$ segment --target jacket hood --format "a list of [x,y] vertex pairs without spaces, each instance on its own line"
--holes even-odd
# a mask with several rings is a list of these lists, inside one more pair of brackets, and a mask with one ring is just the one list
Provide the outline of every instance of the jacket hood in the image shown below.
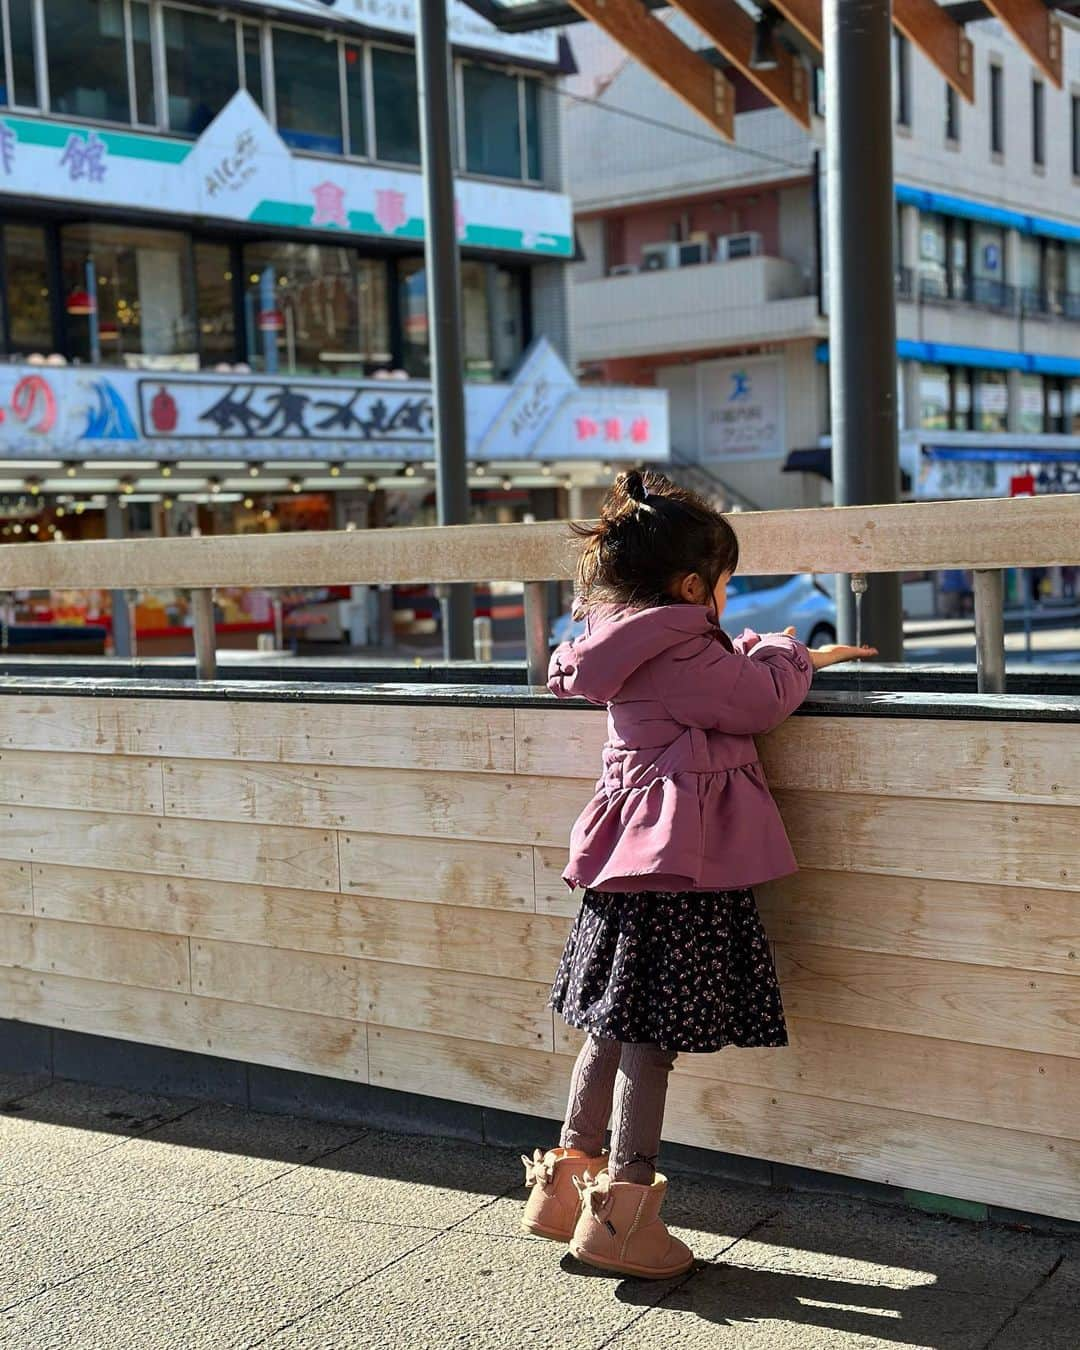
[[720,640],[728,650],[732,650],[730,639],[719,627],[714,610],[701,605],[673,604],[644,609],[610,608],[589,614],[584,635],[556,650],[551,666],[552,677],[560,680],[562,696],[579,696],[598,703],[609,702],[643,665],[670,649],[695,639]]

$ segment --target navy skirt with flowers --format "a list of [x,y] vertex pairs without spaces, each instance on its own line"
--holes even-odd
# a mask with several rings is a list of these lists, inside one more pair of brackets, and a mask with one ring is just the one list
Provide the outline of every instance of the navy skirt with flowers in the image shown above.
[[775,1047],[788,1044],[779,985],[752,891],[607,893],[587,890],[569,937],[553,985],[550,1004],[572,1026],[602,1038],[631,1042],[650,1042],[678,1052],[714,1052],[726,1046]]

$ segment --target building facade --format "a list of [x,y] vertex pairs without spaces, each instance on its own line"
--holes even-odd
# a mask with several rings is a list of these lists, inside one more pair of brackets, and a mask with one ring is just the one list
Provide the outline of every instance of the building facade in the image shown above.
[[[433,511],[432,424],[413,0],[236,0],[0,0],[0,416],[0,532],[6,541],[115,533],[120,504],[128,533],[288,529],[429,519]],[[666,455],[665,400],[647,390],[578,392],[566,366],[573,361],[568,300],[573,231],[555,83],[559,44],[552,33],[504,36],[464,6],[449,0],[455,87],[454,132],[470,448],[478,518],[562,514],[574,473],[613,458]]]
[[[569,176],[583,260],[575,266],[575,345],[585,376],[659,386],[669,391],[673,459],[701,464],[739,500],[763,507],[814,505],[828,498],[828,335],[822,85],[819,77],[812,130],[806,132],[736,75],[736,143],[722,142],[642,69],[621,57],[603,37],[585,29],[570,33],[581,74],[566,87],[568,137],[576,149]],[[1065,88],[1051,87],[995,20],[968,26],[975,50],[975,105],[958,100],[923,55],[897,35],[894,64],[898,365],[904,480],[911,495],[941,497],[1080,489],[1080,33],[1065,29]],[[675,18],[680,37],[692,41],[691,25]]]

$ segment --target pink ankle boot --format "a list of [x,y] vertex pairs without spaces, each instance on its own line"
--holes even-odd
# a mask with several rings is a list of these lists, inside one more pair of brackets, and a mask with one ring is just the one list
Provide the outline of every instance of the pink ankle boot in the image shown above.
[[522,1158],[526,1170],[525,1183],[531,1190],[522,1219],[522,1228],[532,1234],[567,1243],[573,1233],[580,1211],[581,1197],[575,1184],[589,1171],[596,1173],[606,1166],[607,1156],[590,1157],[581,1150],[560,1147],[541,1153],[538,1148],[531,1159],[523,1153]]
[[671,1278],[690,1270],[694,1255],[687,1246],[669,1233],[659,1214],[667,1187],[667,1179],[658,1173],[651,1186],[612,1181],[608,1173],[604,1172],[595,1178],[587,1174],[575,1183],[582,1194],[582,1210],[570,1242],[570,1254],[585,1263],[606,1270],[647,1279]]

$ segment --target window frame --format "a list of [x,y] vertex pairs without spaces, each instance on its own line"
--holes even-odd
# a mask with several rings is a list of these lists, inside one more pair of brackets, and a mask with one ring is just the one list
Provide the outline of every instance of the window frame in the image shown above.
[[948,80],[944,81],[946,106],[945,115],[945,143],[948,148],[958,148],[961,143],[960,110],[959,97],[955,88]]
[[1045,82],[1036,76],[1032,78],[1031,91],[1032,160],[1034,169],[1041,170],[1046,169],[1046,150],[1045,117],[1046,95]]
[[1004,107],[1005,94],[1004,81],[1004,66],[1000,60],[991,59],[989,63],[989,89],[988,94],[990,145],[990,153],[993,160],[1003,162],[1005,154],[1005,130]]
[[904,33],[894,30],[896,94],[895,125],[907,131],[912,131],[912,118],[911,57],[910,44]]
[[[458,157],[458,171],[471,178],[487,182],[503,184],[516,183],[528,186],[543,186],[543,137],[538,134],[539,166],[539,176],[534,178],[529,175],[528,152],[528,132],[526,116],[527,105],[524,84],[525,80],[534,80],[541,92],[543,85],[536,75],[517,66],[498,66],[491,62],[462,57],[455,62],[455,78],[457,126],[456,146]],[[490,70],[516,80],[519,126],[518,151],[521,174],[517,177],[488,174],[470,170],[468,165],[464,70],[469,66]],[[540,112],[538,104],[538,133]]]
[[[418,115],[418,144],[420,157],[416,162],[387,158],[380,155],[377,125],[377,110],[375,102],[374,51],[378,49],[411,56],[415,64],[415,47],[409,47],[383,40],[370,40],[363,43],[367,54],[366,71],[369,115],[368,156],[372,163],[412,171],[419,170],[422,159],[422,128]],[[457,69],[454,70],[454,104],[458,99],[458,88]],[[457,149],[452,135],[452,153]],[[456,68],[461,63],[455,63]]]
[[[348,141],[346,133],[347,119],[344,97],[344,37],[337,32],[327,41],[323,36],[321,30],[274,20],[261,22],[264,33],[264,84],[269,90],[267,106],[263,111],[271,125],[287,146],[290,153],[319,159],[342,160],[351,158],[346,151]],[[342,149],[337,152],[307,149],[290,144],[282,134],[278,115],[274,34],[283,30],[322,40],[335,49],[337,56],[338,74],[339,124]],[[367,45],[363,39],[355,39],[353,44]]]
[[[155,35],[158,46],[158,63],[160,84],[158,115],[160,128],[170,135],[195,142],[202,133],[192,133],[175,129],[171,126],[168,103],[169,97],[167,48],[165,37],[165,16],[167,10],[187,11],[206,18],[212,12],[178,0],[155,0],[151,8],[156,10],[158,21]],[[231,22],[234,27],[233,51],[236,70],[236,90],[245,88],[245,75],[242,46],[242,27],[245,21],[240,15],[221,10],[224,16],[223,26]]]

